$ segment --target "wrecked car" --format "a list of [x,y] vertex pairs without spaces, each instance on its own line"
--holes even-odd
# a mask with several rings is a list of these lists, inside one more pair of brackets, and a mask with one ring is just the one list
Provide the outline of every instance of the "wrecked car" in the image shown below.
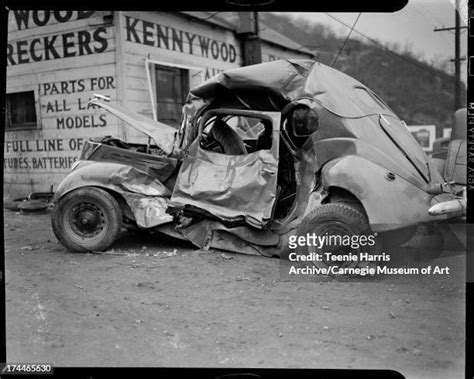
[[240,253],[282,257],[289,252],[288,237],[309,232],[319,235],[330,233],[349,234],[374,233],[386,245],[402,244],[409,239],[420,223],[443,222],[465,214],[465,199],[454,192],[412,136],[405,124],[374,92],[356,80],[334,69],[311,60],[282,60],[234,69],[219,74],[191,90],[184,106],[181,126],[176,129],[111,103],[102,98],[92,99],[91,103],[108,111],[149,137],[149,144],[133,144],[111,137],[88,141],[84,146],[80,159],[55,192],[52,227],[59,241],[72,252],[83,252],[108,249],[124,226],[132,225],[189,241],[199,248],[211,248]]

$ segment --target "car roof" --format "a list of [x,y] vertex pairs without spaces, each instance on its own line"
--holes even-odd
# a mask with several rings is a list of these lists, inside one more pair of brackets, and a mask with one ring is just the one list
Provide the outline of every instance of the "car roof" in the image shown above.
[[[384,114],[393,115],[392,111],[367,87],[355,79],[335,69],[310,59],[289,59],[269,62],[227,70],[211,78],[191,90],[184,108],[185,114],[190,118],[197,117],[202,109],[212,104],[222,103],[223,99],[237,98],[248,108],[264,110],[281,110],[287,103],[300,99],[309,98],[318,102],[325,108],[333,113],[342,117],[353,118],[361,117],[371,114]],[[357,90],[363,91],[375,100],[372,103],[365,101]],[[256,92],[266,95],[255,96]]]

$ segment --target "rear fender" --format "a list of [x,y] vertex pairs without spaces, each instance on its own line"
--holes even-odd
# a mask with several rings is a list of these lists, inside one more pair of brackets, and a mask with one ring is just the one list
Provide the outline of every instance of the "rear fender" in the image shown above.
[[80,163],[59,185],[55,193],[53,200],[55,203],[68,193],[82,187],[90,186],[102,188],[114,193],[122,197],[130,208],[139,227],[148,228],[168,222],[172,221],[172,216],[166,213],[167,203],[171,192],[157,179],[133,167],[121,164],[104,162],[94,162],[86,161]]
[[439,219],[429,215],[428,211],[433,196],[421,190],[403,178],[376,164],[364,158],[352,155],[330,161],[322,168],[321,175],[322,190],[327,191],[332,187],[339,187],[353,194],[360,202],[364,208],[373,232],[379,232],[397,229],[423,222],[434,221]]

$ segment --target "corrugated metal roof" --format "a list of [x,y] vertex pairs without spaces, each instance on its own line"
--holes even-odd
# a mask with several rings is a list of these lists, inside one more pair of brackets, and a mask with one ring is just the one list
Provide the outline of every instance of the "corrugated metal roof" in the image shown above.
[[[260,38],[264,41],[300,53],[305,54],[314,58],[314,53],[303,46],[275,30],[260,20],[259,22],[260,26]],[[197,18],[208,23],[216,25],[235,32],[238,26],[239,20],[238,12],[193,12],[183,11],[182,13],[192,17]]]

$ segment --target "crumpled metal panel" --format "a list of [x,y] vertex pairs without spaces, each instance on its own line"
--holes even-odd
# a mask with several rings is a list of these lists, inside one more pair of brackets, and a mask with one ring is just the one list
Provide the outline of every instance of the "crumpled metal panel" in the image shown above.
[[98,99],[90,100],[90,103],[107,110],[127,123],[137,130],[147,135],[167,154],[171,154],[173,147],[176,131],[177,130],[170,126],[147,117],[117,105],[111,105],[110,103],[106,103]]
[[105,185],[109,183],[121,188],[125,191],[136,193],[147,196],[169,196],[170,192],[161,182],[147,174],[144,173],[134,168],[135,167],[109,163],[106,167],[107,173],[103,172]]
[[271,217],[272,207],[276,194],[276,173],[277,159],[268,151],[262,150],[258,152],[244,156],[237,156],[219,155],[199,149],[195,146],[190,151],[190,155],[196,153],[196,158],[184,160],[177,179],[170,205],[182,207],[191,205],[205,210],[218,217],[230,219],[242,216],[248,216],[262,223]]
[[86,144],[96,144],[94,151],[86,156],[87,160],[118,163],[134,167],[139,170],[159,179],[160,181],[165,182],[172,174],[178,164],[178,160],[170,157],[166,157],[143,153],[98,143],[87,141]]
[[179,229],[183,235],[196,245],[202,248],[209,245],[210,232],[215,231],[220,231],[229,233],[253,245],[265,246],[269,247],[276,246],[280,243],[280,235],[268,229],[260,230],[247,227],[248,226],[234,227],[230,228],[215,220],[204,219],[185,228],[181,228]]
[[203,220],[184,228],[179,229],[182,235],[189,241],[198,247],[207,250],[211,248],[244,254],[253,255],[264,255],[271,256],[270,249],[274,250],[280,241],[279,235],[275,234],[271,245],[267,247],[255,244],[243,238],[242,234],[232,228],[227,228],[219,222],[210,220]]
[[[289,248],[288,237],[296,233],[295,229],[285,232],[273,232],[269,230],[257,230],[246,227],[236,228],[230,228],[226,227],[220,222],[213,220],[202,220],[185,228],[180,228],[179,231],[186,239],[198,247],[204,249],[215,249],[250,255],[262,255],[270,257],[278,257],[288,252]],[[260,235],[263,238],[257,244],[255,240],[256,234]]]
[[244,240],[233,234],[226,231],[220,230],[213,230],[211,240],[210,238],[209,248],[239,253],[239,254],[254,255],[264,255],[257,245],[252,244]]
[[137,225],[142,228],[149,228],[173,221],[173,216],[166,213],[167,205],[167,199],[162,197],[145,197],[141,195],[123,192],[122,195],[133,212]]
[[181,208],[192,206],[203,210],[223,220],[234,220],[238,218],[244,218],[248,224],[261,228],[271,219],[276,196],[279,146],[279,114],[266,112],[267,117],[271,115],[273,123],[272,146],[270,150],[261,150],[245,155],[230,155],[217,153],[201,149],[198,139],[191,145],[180,169],[170,202],[171,206]]
[[167,203],[167,199],[170,195],[170,191],[157,179],[133,167],[121,164],[105,162],[82,161],[60,184],[55,193],[54,202],[56,202],[67,193],[75,189],[87,186],[94,186],[108,189],[121,195],[125,200],[129,206],[139,226],[144,228],[148,228],[168,222],[172,221],[173,217],[166,213]]

